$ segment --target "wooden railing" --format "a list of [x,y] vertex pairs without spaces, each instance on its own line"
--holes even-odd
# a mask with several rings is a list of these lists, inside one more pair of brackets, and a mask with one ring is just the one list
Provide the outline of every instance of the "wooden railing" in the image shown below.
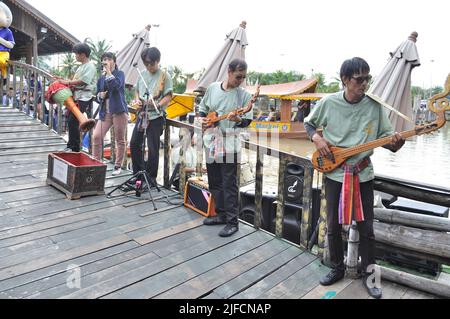
[[[40,121],[47,126],[49,130],[53,130],[60,135],[62,135],[62,105],[55,106],[48,103],[49,109],[47,114],[46,109],[46,103],[44,94],[49,84],[51,84],[53,77],[50,73],[31,65],[16,61],[9,61],[8,77],[6,80],[6,91],[13,90],[13,101],[12,106]],[[9,92],[3,92],[3,86],[0,84],[0,97]],[[34,78],[32,88],[31,83],[32,77]],[[55,123],[55,116],[57,116],[57,123]]]
[[[256,153],[256,162],[255,167],[256,174],[255,187],[255,208],[254,225],[257,229],[261,228],[262,214],[264,171],[264,161],[266,156],[270,156],[279,160],[279,174],[277,202],[276,227],[275,235],[280,238],[283,237],[283,222],[285,214],[286,201],[285,194],[287,164],[292,163],[298,165],[304,168],[304,177],[302,209],[300,236],[300,243],[301,247],[307,249],[312,232],[312,198],[313,176],[314,172],[313,167],[309,159],[296,156],[268,147],[248,142],[242,141],[242,148]],[[165,136],[164,163],[164,187],[169,188],[171,153],[170,146],[171,136],[171,128],[174,127],[181,129],[182,143],[190,142],[190,134],[194,132],[198,133],[197,136],[201,136],[199,129],[191,125],[174,120],[166,120]],[[185,185],[184,172],[186,167],[183,147],[181,147],[180,158],[180,193],[183,194]],[[197,175],[201,174],[202,158],[203,158],[202,141],[197,141]]]

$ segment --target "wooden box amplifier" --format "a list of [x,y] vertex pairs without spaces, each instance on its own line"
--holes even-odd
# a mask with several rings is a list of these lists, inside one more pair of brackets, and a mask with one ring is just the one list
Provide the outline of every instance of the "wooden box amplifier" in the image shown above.
[[49,154],[47,184],[52,186],[65,193],[70,200],[78,199],[84,196],[101,195],[105,194],[104,190],[107,166],[100,162],[83,153],[53,153]]
[[208,184],[202,180],[198,178],[190,178],[186,184],[185,190],[185,194],[184,203],[185,207],[189,208],[202,215],[206,217],[211,217],[216,215],[214,201],[211,194],[209,190]]

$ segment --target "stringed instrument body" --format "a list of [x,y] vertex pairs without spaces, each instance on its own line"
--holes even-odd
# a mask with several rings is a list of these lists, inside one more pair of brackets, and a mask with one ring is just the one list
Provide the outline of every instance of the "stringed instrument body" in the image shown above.
[[232,112],[222,115],[219,116],[217,112],[211,112],[207,115],[206,119],[208,120],[207,124],[205,126],[206,129],[212,127],[217,123],[228,118],[230,114],[235,113],[237,117],[238,116],[241,116],[251,111],[253,107],[253,105],[258,97],[260,93],[260,89],[261,85],[258,85],[255,93],[252,97],[251,99],[246,106],[246,107],[238,109]]
[[[357,146],[349,148],[330,147],[331,155],[326,157],[321,155],[319,151],[314,152],[311,162],[316,170],[322,173],[329,173],[340,167],[349,158],[358,154],[369,151],[376,148],[390,144],[392,140],[392,136],[383,138]],[[403,138],[406,139],[418,135],[422,135],[431,133],[443,127],[446,122],[444,112],[446,108],[437,110],[437,119],[435,122],[422,126],[418,126],[413,130],[400,133]]]

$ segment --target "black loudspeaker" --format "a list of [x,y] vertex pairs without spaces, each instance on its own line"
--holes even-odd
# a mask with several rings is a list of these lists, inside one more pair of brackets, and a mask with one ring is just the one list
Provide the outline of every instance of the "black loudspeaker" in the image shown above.
[[[301,223],[302,215],[302,206],[297,204],[285,202],[285,210],[283,224],[283,233],[282,237],[287,240],[294,243],[299,244],[300,242]],[[274,201],[272,205],[272,216],[271,221],[270,232],[275,234],[276,230],[276,218],[278,202]]]
[[[301,221],[302,223],[303,206],[295,203],[287,202],[285,204],[285,211],[283,223],[283,238],[300,245]],[[313,187],[312,196],[312,219],[311,232],[310,237],[313,233],[318,223],[320,215],[320,196],[321,190]],[[271,217],[272,222],[270,228],[269,232],[275,233],[276,225],[277,201],[274,201],[272,206]]]
[[[254,190],[249,191],[241,192],[241,198],[240,219],[254,225],[254,217],[256,209],[255,200],[255,194]],[[263,193],[262,210],[262,223],[261,228],[265,230],[270,231],[272,215],[272,203],[276,198],[275,194]]]
[[304,168],[301,166],[294,163],[288,163],[286,169],[286,174],[284,194],[286,202],[301,205],[303,198],[304,173]]
[[190,124],[194,124],[195,118],[195,113],[189,113],[187,116],[189,123]]

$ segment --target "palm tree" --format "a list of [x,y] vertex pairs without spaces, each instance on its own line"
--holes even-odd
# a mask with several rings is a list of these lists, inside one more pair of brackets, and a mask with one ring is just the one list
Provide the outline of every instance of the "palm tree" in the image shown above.
[[43,70],[45,70],[47,71],[51,69],[50,62],[51,64],[51,57],[49,56],[39,56],[38,59],[37,63],[37,67]]
[[77,65],[78,65],[76,60],[73,54],[72,53],[68,53],[64,55],[62,63],[62,74],[64,78],[68,79],[72,79],[76,71]]
[[[111,47],[110,41],[105,40],[99,40],[96,42],[89,38],[88,37],[85,41],[86,44],[90,47],[91,51],[90,59],[97,65],[95,66],[100,66],[101,62],[101,58],[104,53],[110,51]],[[99,78],[101,74],[101,70],[100,67],[97,67],[98,76]]]
[[172,66],[168,68],[168,71],[173,81],[174,88],[174,92],[179,94],[183,93],[186,89],[186,86],[188,77],[184,74],[181,68],[177,66]]

